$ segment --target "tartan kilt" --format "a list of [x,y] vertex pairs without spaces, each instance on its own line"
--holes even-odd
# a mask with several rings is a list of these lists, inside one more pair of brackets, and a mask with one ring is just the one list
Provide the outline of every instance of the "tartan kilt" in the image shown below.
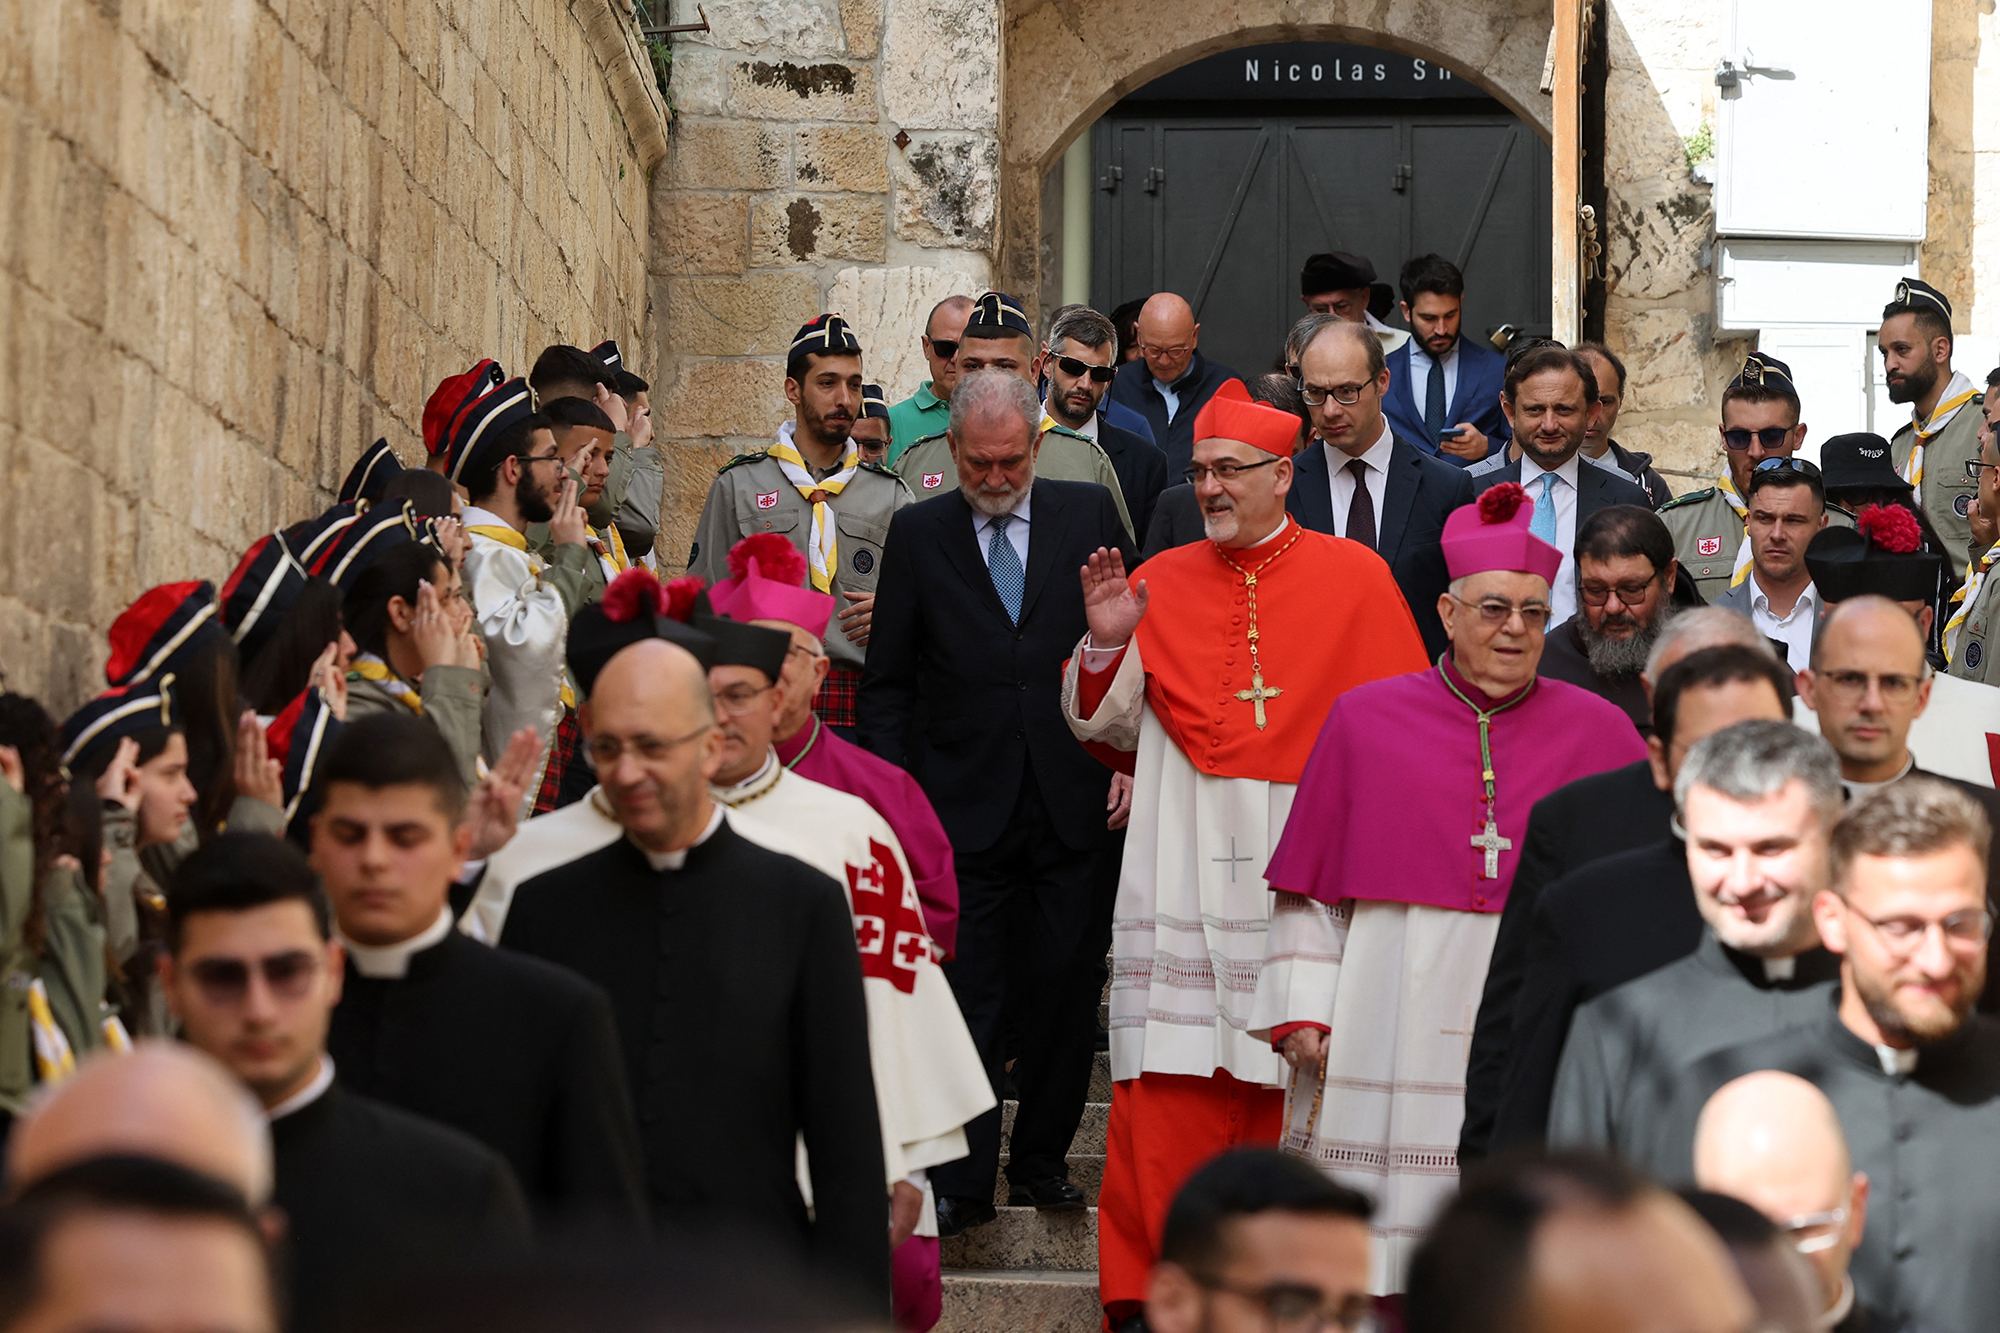
[[816,694],[813,708],[826,726],[851,730],[856,724],[856,706],[860,670],[833,664]]
[[582,790],[587,791],[591,783],[588,766],[582,752],[583,736],[574,710],[566,708],[555,730],[547,761],[532,811],[534,815],[544,814],[579,799],[575,783],[579,778],[583,780]]

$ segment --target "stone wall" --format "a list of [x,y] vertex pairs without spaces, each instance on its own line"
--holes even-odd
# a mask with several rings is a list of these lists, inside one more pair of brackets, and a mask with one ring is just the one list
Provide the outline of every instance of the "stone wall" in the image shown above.
[[837,310],[852,324],[864,348],[867,373],[894,401],[913,392],[927,375],[918,343],[924,315],[942,297],[986,288],[995,233],[999,111],[999,41],[996,8],[985,0],[713,0],[703,5],[712,30],[676,39],[673,78],[677,117],[671,148],[653,184],[651,277],[661,366],[653,398],[669,475],[660,549],[670,567],[684,562],[703,497],[717,467],[737,452],[764,447],[790,412],[783,395],[784,355],[797,328],[823,310]]
[[665,143],[665,110],[619,0],[0,0],[0,323],[8,331],[0,387],[0,457],[11,505],[0,546],[0,649],[9,687],[37,694],[61,711],[100,687],[105,626],[145,586],[198,576],[220,581],[255,536],[318,510],[366,443],[385,435],[407,462],[419,462],[422,404],[436,381],[490,354],[518,372],[545,343],[617,337],[647,364],[646,176]]

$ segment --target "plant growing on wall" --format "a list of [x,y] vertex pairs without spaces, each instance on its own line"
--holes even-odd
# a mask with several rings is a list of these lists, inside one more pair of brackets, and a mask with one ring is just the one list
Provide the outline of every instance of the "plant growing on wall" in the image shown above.
[[[633,0],[633,18],[641,42],[648,54],[657,85],[671,115],[676,111],[671,85],[672,48],[665,35],[666,23],[651,16],[647,0]],[[654,0],[664,11],[668,0]]]
[[1692,171],[1713,158],[1715,146],[1713,126],[1705,119],[1693,133],[1682,140],[1687,167]]

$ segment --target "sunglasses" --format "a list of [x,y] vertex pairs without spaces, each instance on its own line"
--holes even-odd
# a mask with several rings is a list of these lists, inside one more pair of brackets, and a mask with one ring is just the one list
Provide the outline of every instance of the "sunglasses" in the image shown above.
[[1118,368],[1112,365],[1100,366],[1090,365],[1070,356],[1058,356],[1055,361],[1064,374],[1074,378],[1079,378],[1087,374],[1094,383],[1107,384],[1113,380]]
[[1739,451],[1749,449],[1753,437],[1766,449],[1773,449],[1782,445],[1791,428],[1772,426],[1754,432],[1743,428],[1726,430],[1721,433],[1728,449]]
[[252,969],[260,971],[267,988],[277,999],[291,1001],[304,998],[322,961],[309,951],[291,951],[258,959],[222,958],[203,958],[192,963],[188,970],[207,1003],[218,1006],[241,1005],[247,997]]
[[1820,470],[1813,464],[1806,460],[1790,456],[1765,459],[1756,464],[1753,471],[1757,473],[1790,472],[1816,479],[1821,476]]
[[930,339],[931,354],[939,359],[948,361],[954,359],[960,346],[960,341],[951,339]]

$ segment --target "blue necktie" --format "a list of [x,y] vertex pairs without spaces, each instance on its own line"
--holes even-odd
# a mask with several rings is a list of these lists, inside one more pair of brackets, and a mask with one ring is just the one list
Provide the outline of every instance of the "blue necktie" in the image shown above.
[[1012,515],[999,515],[991,519],[987,561],[993,585],[1012,623],[1018,624],[1024,588],[1024,572],[1019,556],[1005,534]]
[[1441,443],[1441,437],[1446,425],[1447,406],[1446,402],[1444,368],[1434,356],[1427,380],[1424,422],[1428,441],[1434,445]]
[[1540,495],[1534,498],[1530,529],[1530,534],[1554,546],[1559,546],[1557,538],[1557,523],[1552,491],[1557,477],[1552,473],[1545,473],[1540,477],[1541,489]]

